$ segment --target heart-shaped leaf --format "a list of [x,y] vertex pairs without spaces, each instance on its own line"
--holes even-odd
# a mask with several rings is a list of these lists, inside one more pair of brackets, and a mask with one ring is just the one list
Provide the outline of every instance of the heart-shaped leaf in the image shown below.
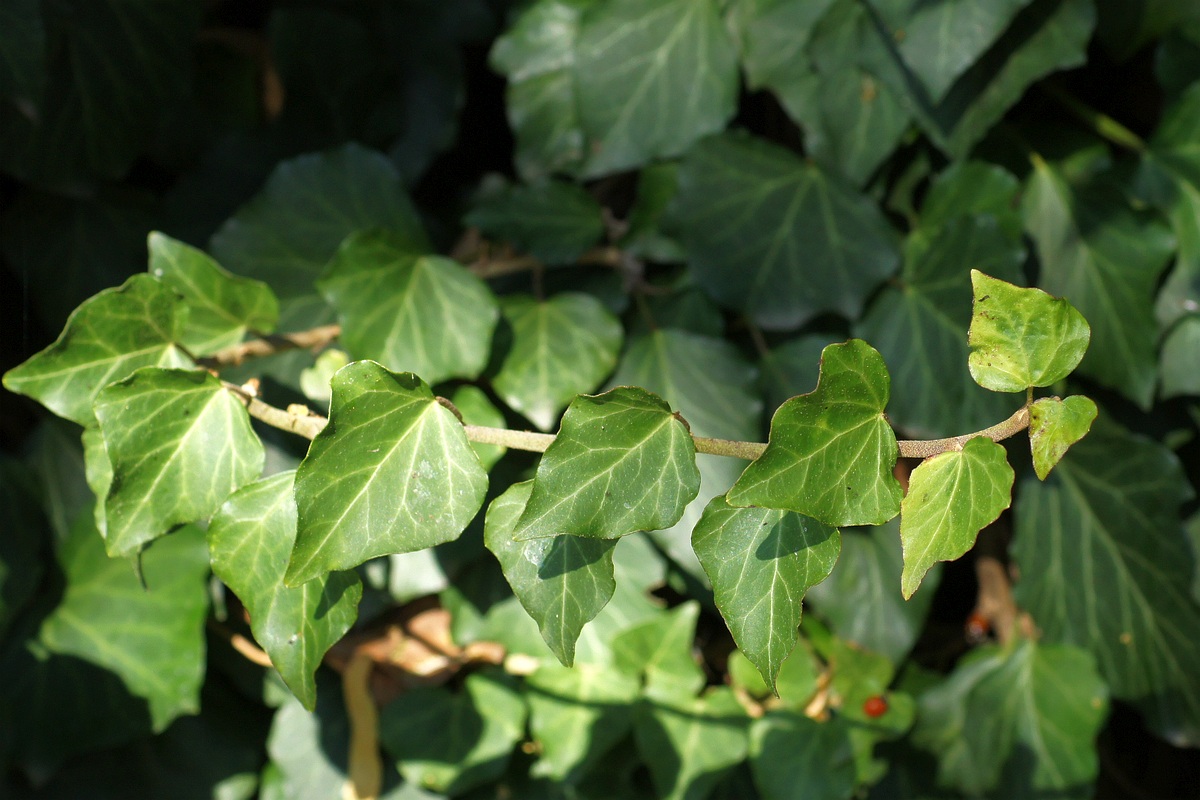
[[507,187],[501,191],[487,194],[464,218],[465,224],[477,227],[489,237],[506,241],[547,264],[572,264],[604,235],[604,220],[602,208],[592,195],[580,185],[563,181],[547,181],[528,185]]
[[1071,396],[1062,401],[1057,398],[1041,398],[1030,407],[1029,435],[1035,472],[1043,481],[1070,447],[1086,435],[1097,415],[1097,406],[1089,398],[1081,396]]

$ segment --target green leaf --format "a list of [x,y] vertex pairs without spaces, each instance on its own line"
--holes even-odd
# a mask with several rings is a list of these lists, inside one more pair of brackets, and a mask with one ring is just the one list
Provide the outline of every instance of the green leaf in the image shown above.
[[417,551],[457,538],[481,506],[488,480],[455,415],[437,402],[428,386],[413,374],[394,374],[372,361],[352,363],[335,374],[329,424],[314,440],[294,479],[299,522],[296,540],[284,581],[294,587],[332,571],[350,569],[376,556]]
[[762,354],[759,366],[761,375],[760,382],[765,400],[765,405],[772,413],[785,402],[795,396],[808,393],[815,389],[818,383],[821,354],[825,347],[836,342],[831,335],[819,334],[810,334],[786,341]]
[[[1020,280],[1020,266],[1026,255],[1018,237],[1011,236],[991,214],[954,217],[940,224],[925,225],[926,202],[922,215],[922,226],[910,234],[905,244],[905,263],[897,285],[883,288],[854,329],[855,334],[877,345],[896,384],[905,388],[891,400],[888,412],[893,424],[914,436],[936,438],[984,428],[1012,413],[1012,400],[981,389],[972,378],[968,365],[967,333],[971,318],[971,284],[966,265],[976,266],[1006,280]],[[929,215],[936,221],[938,211]]]
[[569,666],[573,663],[576,642],[583,627],[599,613],[611,598],[615,589],[612,554],[616,541],[589,539],[566,535],[520,542],[512,540],[512,533],[530,496],[533,482],[525,481],[511,487],[490,505],[485,522],[485,546],[496,556],[510,585],[524,607],[537,623],[545,641],[563,664]]
[[351,235],[340,247],[317,285],[338,312],[342,322],[341,343],[353,358],[376,360],[393,370],[414,372],[433,385],[454,377],[476,378],[487,363],[493,332],[499,316],[498,304],[486,284],[453,260],[412,250],[408,242],[384,231],[365,231]]
[[1019,486],[1012,554],[1022,577],[1015,590],[1017,604],[1031,613],[1046,642],[1077,645],[1091,652],[1113,696],[1129,701],[1142,711],[1151,730],[1181,747],[1200,744],[1200,695],[1195,690],[1196,675],[1200,674],[1200,609],[1190,596],[1194,559],[1179,520],[1178,509],[1192,494],[1177,458],[1160,445],[1128,433],[1100,417],[1087,437],[1073,447],[1044,483],[1029,476]]
[[646,695],[657,698],[680,696],[693,697],[705,684],[705,676],[692,652],[700,606],[694,601],[687,601],[668,612],[643,621],[619,633],[612,641],[613,665],[627,674],[644,677]]
[[178,297],[149,275],[135,275],[118,288],[106,290],[86,301],[74,311],[56,341],[4,375],[3,386],[11,391],[31,397],[60,416],[86,426],[94,422],[92,403],[104,387],[146,366],[189,367],[192,363],[177,346],[181,338],[185,314]]
[[332,396],[331,387],[332,376],[339,370],[350,362],[349,356],[342,350],[335,348],[328,348],[317,357],[313,365],[302,370],[299,379],[299,386],[306,398],[327,408]]
[[1156,282],[1174,249],[1173,237],[1151,212],[1133,212],[1115,189],[1102,185],[1074,189],[1060,170],[1037,159],[1022,203],[1027,231],[1035,243],[1042,268],[1041,285],[1050,293],[1067,298],[1091,323],[1092,343],[1080,366],[1080,372],[1124,393],[1144,408],[1150,404],[1155,382],[1155,351],[1157,332],[1152,303]]
[[970,794],[1002,797],[1047,796],[1062,791],[1087,793],[1097,774],[1098,764],[1094,741],[1107,714],[1107,690],[1092,658],[1079,648],[1057,645],[1040,645],[1022,639],[1006,650],[994,645],[977,649],[961,660],[947,680],[921,695],[914,742],[939,757],[938,782]]
[[581,293],[565,293],[541,302],[523,295],[505,296],[501,307],[505,318],[512,330],[512,342],[493,381],[496,392],[505,403],[525,416],[543,431],[553,430],[561,412],[576,395],[593,390],[613,370],[622,341],[623,330],[618,320],[595,298]]
[[267,284],[229,274],[204,252],[155,231],[149,238],[149,272],[182,296],[189,310],[180,340],[192,354],[205,355],[241,341],[246,332],[271,333],[278,319],[278,302]]
[[538,464],[531,495],[512,536],[518,541],[565,534],[611,540],[636,531],[666,528],[675,524],[699,490],[700,476],[695,464],[695,446],[686,427],[661,398],[637,387],[620,387],[599,395],[577,397],[565,413],[559,433]]
[[0,29],[4,32],[0,39],[0,97],[11,98],[28,103],[34,108],[39,104],[46,76],[45,52],[46,32],[38,0],[15,0],[0,7]]
[[541,756],[530,769],[530,774],[567,784],[580,784],[631,727],[633,708],[639,688],[636,680],[610,668],[582,665],[571,669],[554,664],[541,667],[525,680],[525,697],[529,707],[529,723],[533,740],[540,746]]
[[634,728],[638,751],[651,774],[658,797],[662,800],[699,800],[708,796],[727,772],[746,758],[748,748],[747,731],[749,719],[730,689],[718,688],[701,698],[674,697],[642,701],[636,706]]
[[788,509],[833,526],[883,523],[899,513],[902,490],[892,473],[898,454],[895,436],[884,415],[890,390],[888,373],[881,357],[868,343],[854,339],[844,344],[830,345],[823,350],[820,380],[816,391],[784,402],[772,419],[770,440],[764,453],[748,467],[728,494],[729,505]]
[[147,368],[103,390],[96,399],[95,410],[112,472],[104,499],[105,545],[110,555],[130,555],[174,527],[212,515],[233,491],[259,477],[265,459],[262,443],[252,429],[245,406],[225,389],[218,378],[206,372]]
[[496,670],[486,670],[467,675],[462,691],[455,693],[445,688],[414,688],[380,710],[379,726],[381,743],[407,781],[441,793],[457,795],[469,789],[495,780],[503,774],[513,749],[525,733],[526,707],[511,678]]
[[252,631],[283,679],[308,710],[315,710],[316,696],[315,673],[327,651],[347,632],[355,621],[362,590],[358,576],[352,572],[335,573],[290,589],[282,581],[296,533],[296,507],[293,495],[294,472],[287,471],[243,487],[225,503],[211,521],[207,534],[214,573],[241,599],[249,615]]
[[1200,350],[1200,314],[1194,314],[1180,320],[1170,331],[1163,340],[1159,366],[1161,381],[1160,397],[1165,398],[1189,395],[1200,395],[1200,370],[1196,369],[1196,355]]
[[1065,299],[1052,297],[1041,290],[1021,288],[971,269],[971,276],[974,295],[973,313],[968,338],[970,349],[969,366],[972,377],[982,386],[995,392],[1022,392],[1029,388],[1050,386],[1068,376],[1083,359],[1090,340],[1090,328],[1081,314]]
[[4,454],[0,459],[0,530],[6,531],[0,538],[0,639],[4,636],[20,611],[35,593],[42,578],[41,547],[48,530],[47,521],[39,507],[33,481],[27,481],[20,463]]
[[839,531],[793,512],[760,508],[733,508],[720,496],[710,503],[692,535],[692,544],[712,584],[716,603],[740,650],[754,663],[773,692],[780,667],[796,643],[804,593],[831,573],[841,548]]
[[[472,385],[462,385],[456,389],[449,399],[462,415],[465,424],[497,428],[505,428],[506,422],[503,414],[480,388]],[[485,471],[491,469],[508,450],[503,446],[471,442],[472,447],[475,451]]]
[[1040,479],[1044,480],[1070,447],[1086,435],[1097,415],[1097,406],[1089,398],[1081,396],[1071,396],[1062,401],[1057,398],[1041,398],[1030,407],[1029,435],[1035,472]]
[[[996,219],[1004,233],[1013,239],[1020,239],[1023,227],[1019,209],[1019,196],[1020,184],[1016,177],[1002,167],[984,161],[972,161],[953,162],[932,180],[922,202],[919,217],[920,227],[927,231],[934,231],[962,217],[976,217],[988,214]],[[997,274],[992,269],[988,274]]]
[[638,177],[636,198],[626,220],[628,228],[619,241],[620,248],[634,257],[656,262],[683,262],[686,256],[671,227],[671,222],[668,211],[678,189],[678,163],[674,161],[651,163],[641,170]]
[[836,720],[819,722],[796,712],[775,710],[754,722],[750,729],[750,763],[755,783],[765,800],[799,800],[803,798],[839,799],[851,797],[856,784],[854,756],[845,726]]
[[996,520],[1011,503],[1014,472],[1008,463],[1005,448],[984,436],[971,438],[960,450],[945,452],[924,460],[911,474],[908,491],[901,505],[901,537],[904,555],[904,568],[901,579],[902,595],[910,599],[919,587],[925,574],[935,562],[956,560],[972,547],[979,531]]
[[464,223],[480,228],[485,235],[507,241],[546,264],[572,264],[604,236],[604,223],[602,207],[583,186],[563,181],[547,181],[530,185],[506,187],[497,193],[486,196],[464,217]]
[[869,293],[898,266],[899,259],[890,227],[873,203],[837,178],[770,143],[741,134],[726,134],[704,140],[689,151],[680,169],[676,208],[689,261],[698,284],[722,304],[748,314],[758,325],[773,329],[795,328],[822,311],[834,311],[852,319],[858,316]]
[[594,176],[643,165],[652,159],[678,155],[697,139],[722,129],[736,110],[738,77],[735,48],[727,33],[716,0],[664,0],[653,4],[638,0],[612,0],[586,7],[581,20],[572,69],[581,124],[591,147],[584,174]]

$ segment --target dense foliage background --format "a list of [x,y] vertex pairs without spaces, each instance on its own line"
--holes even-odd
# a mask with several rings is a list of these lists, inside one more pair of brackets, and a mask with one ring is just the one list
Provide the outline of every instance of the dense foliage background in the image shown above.
[[[616,594],[579,640],[574,668],[560,667],[484,545],[482,514],[458,542],[370,562],[346,578],[329,629],[355,619],[342,602],[361,589],[356,626],[325,655],[310,652],[300,700],[259,659],[245,614],[262,586],[218,581],[220,535],[189,526],[158,541],[142,557],[145,591],[127,560],[106,557],[78,426],[5,391],[0,400],[0,795],[15,797],[332,797],[382,764],[385,797],[1186,797],[1200,780],[1200,516],[1195,502],[1200,396],[1200,7],[1190,0],[295,0],[5,0],[0,10],[0,368],[10,369],[50,343],[82,300],[148,269],[147,236],[163,259],[185,241],[274,292],[281,333],[341,322],[346,333],[322,356],[303,349],[221,371],[228,380],[261,379],[265,399],[325,410],[329,374],[347,358],[400,359],[398,339],[429,341],[422,375],[473,421],[553,431],[570,396],[621,383],[644,386],[668,400],[700,435],[761,442],[771,413],[786,398],[813,389],[822,346],[858,335],[881,351],[893,379],[889,419],[909,439],[965,434],[1004,419],[1020,402],[976,387],[966,369],[971,268],[1068,298],[1091,322],[1093,342],[1079,371],[1054,393],[1086,392],[1102,409],[1095,427],[1045,483],[1028,470],[1027,444],[1009,443],[1017,480],[1012,512],[985,531],[968,557],[933,570],[910,602],[901,599],[898,526],[844,530],[835,571],[808,594],[800,646],[784,665],[775,698],[732,642],[687,537],[705,504],[738,477],[738,461],[701,456],[702,493],[674,529],[620,540]],[[483,294],[372,293],[354,272],[377,251],[409,247],[451,257],[488,283]],[[534,455],[484,450],[493,498],[532,473]],[[294,468],[308,442],[261,426],[269,475]],[[503,322],[482,349],[437,353],[491,313]],[[273,298],[247,306],[230,342],[274,322]],[[370,665],[382,748],[350,734],[374,728],[363,676]],[[392,329],[408,301],[432,315],[418,331]],[[202,345],[231,335],[217,323]]]

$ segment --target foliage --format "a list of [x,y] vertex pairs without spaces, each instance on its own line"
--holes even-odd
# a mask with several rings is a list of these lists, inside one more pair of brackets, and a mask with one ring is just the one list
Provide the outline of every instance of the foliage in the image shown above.
[[[184,0],[13,0],[0,9],[0,292],[22,304],[5,316],[0,481],[0,795],[21,797],[761,798],[1118,796],[1123,773],[1200,748],[1200,516],[1195,507],[1200,355],[1200,15],[1187,0],[936,0],[543,0],[215,2]],[[1133,718],[1153,759],[1114,755],[1108,742]],[[1139,777],[1168,797],[1195,783],[1184,768]]]

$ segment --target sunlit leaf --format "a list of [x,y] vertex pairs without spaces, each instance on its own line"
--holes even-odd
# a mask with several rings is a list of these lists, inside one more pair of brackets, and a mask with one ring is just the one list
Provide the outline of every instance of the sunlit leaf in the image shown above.
[[774,415],[767,449],[743,474],[728,494],[729,505],[788,509],[831,525],[881,524],[899,513],[902,490],[892,473],[898,454],[895,436],[883,414],[890,391],[889,375],[878,352],[859,339],[830,346],[823,351],[820,381],[814,392],[788,400]]
[[904,554],[904,568],[901,581],[902,594],[907,600],[915,593],[928,569],[936,562],[955,560],[972,548],[979,531],[996,520],[1011,503],[1014,474],[1008,463],[1005,448],[986,437],[975,437],[967,442],[962,449],[942,453],[925,460],[911,473],[908,491],[901,505],[901,537]]
[[603,208],[582,186],[564,181],[548,181],[528,185],[507,187],[503,190],[486,196],[464,218],[465,224],[476,226],[487,236],[509,242],[521,250],[548,264],[570,264],[600,240],[604,233]]
[[643,700],[636,706],[634,728],[638,751],[650,771],[658,797],[664,800],[687,800],[706,797],[729,770],[745,759],[748,747],[747,728],[750,721],[730,689],[718,688],[701,698],[675,697]]
[[416,551],[457,538],[481,506],[488,480],[455,415],[436,401],[427,384],[411,374],[395,374],[368,360],[349,364],[334,376],[330,422],[313,442],[295,477],[295,494],[298,510],[298,532],[285,578],[286,585],[295,586],[335,570],[350,569],[376,556]]
[[1086,435],[1097,415],[1097,406],[1089,398],[1081,396],[1071,396],[1062,401],[1057,398],[1043,398],[1038,400],[1030,407],[1029,435],[1035,472],[1042,481],[1062,458],[1070,447]]

